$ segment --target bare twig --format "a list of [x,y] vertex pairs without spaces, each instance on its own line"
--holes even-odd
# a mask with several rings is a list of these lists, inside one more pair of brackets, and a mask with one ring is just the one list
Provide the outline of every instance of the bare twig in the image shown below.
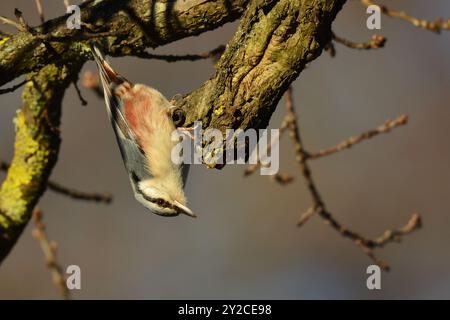
[[140,58],[149,59],[162,60],[167,62],[190,61],[195,61],[207,59],[211,58],[216,60],[223,53],[225,49],[225,45],[221,45],[216,48],[210,51],[198,54],[174,55],[164,55],[152,54],[144,51],[135,55]]
[[28,24],[23,17],[23,14],[19,9],[15,8],[14,13],[17,19],[18,20],[22,30],[25,31],[29,32],[30,34],[34,34],[36,33]]
[[[69,0],[63,0],[63,3],[66,9],[67,11],[67,9],[70,5]],[[84,3],[88,3],[93,1],[95,0],[83,0],[80,2]]]
[[36,6],[40,19],[41,23],[44,23],[45,22],[45,18],[43,8],[40,0],[35,0]]
[[67,11],[67,9],[70,5],[69,1],[67,0],[63,0],[64,5],[66,9]]
[[307,152],[304,150],[296,117],[294,107],[292,91],[292,87],[289,87],[285,94],[286,116],[286,120],[288,124],[289,135],[293,141],[294,145],[294,151],[296,155],[296,160],[300,167],[301,172],[305,179],[307,184],[307,187],[313,199],[314,205],[314,211],[326,210],[325,209],[324,203],[320,194],[316,186],[312,176],[310,168],[307,162]]
[[410,16],[403,11],[397,11],[389,9],[386,5],[380,5],[371,0],[361,0],[362,4],[366,6],[374,5],[379,6],[382,13],[393,18],[397,18],[408,22],[417,27],[423,28],[439,34],[443,30],[450,30],[450,19],[444,20],[442,18],[438,18],[434,21],[429,21]]
[[[272,180],[276,182],[281,185],[286,185],[292,182],[294,178],[291,175],[283,173],[275,173],[277,174],[271,176]],[[248,165],[244,172],[244,177],[249,176],[251,175],[259,169],[262,165],[260,161],[259,161],[255,164]],[[287,125],[286,121],[284,121],[279,130],[279,138],[282,138],[281,137],[286,130],[287,129]],[[270,153],[272,148],[272,143],[267,146],[267,149],[266,154]]]
[[370,139],[380,134],[389,133],[393,129],[407,124],[408,120],[407,116],[403,114],[393,120],[388,120],[383,124],[375,129],[366,132],[357,136],[350,137],[350,138],[330,148],[321,150],[315,153],[306,154],[308,159],[315,159],[333,154],[339,152],[343,150],[348,149],[357,144]]
[[12,26],[18,30],[20,31],[24,31],[21,24],[14,21],[10,19],[3,16],[0,16],[0,22],[4,24],[6,24]]
[[4,89],[0,89],[0,95],[3,94],[9,93],[14,91],[21,87],[25,84],[26,84],[27,80],[23,80],[23,81],[9,88]]
[[[91,193],[75,190],[61,185],[55,182],[49,181],[47,185],[49,189],[53,191],[77,200],[83,200],[90,201],[107,203],[111,203],[112,199],[112,195],[105,193]],[[0,161],[0,171],[7,171],[10,165],[4,161]]]
[[274,181],[283,186],[291,183],[294,179],[294,178],[292,175],[283,173],[276,173],[276,174],[271,176],[273,181]]
[[86,106],[88,104],[86,100],[83,98],[80,88],[78,86],[77,82],[75,81],[74,80],[73,84],[77,93],[79,99],[82,105],[82,106]]
[[[298,226],[302,226],[310,218],[317,213],[322,219],[342,236],[351,240],[356,244],[378,265],[385,270],[389,270],[389,265],[387,262],[377,258],[374,252],[374,248],[380,248],[391,242],[399,242],[402,237],[420,228],[421,224],[420,214],[414,213],[407,224],[403,227],[399,229],[385,231],[383,235],[376,239],[368,239],[344,226],[338,221],[334,217],[327,209],[322,197],[319,192],[311,173],[308,161],[311,157],[304,149],[302,142],[294,108],[292,93],[292,88],[289,88],[285,95],[285,100],[287,112],[286,118],[289,124],[288,128],[295,147],[296,159],[300,167],[302,174],[306,181],[308,189],[313,201],[313,205],[303,214],[298,222]],[[406,123],[406,117],[402,116],[396,120],[386,123],[368,135],[371,137],[377,134],[386,132],[399,125]],[[349,144],[342,144],[346,147],[333,148],[321,154],[326,155],[348,148],[347,146],[354,144],[358,142],[352,142]],[[359,138],[351,141],[361,141],[369,138]]]
[[380,48],[384,47],[384,46],[386,42],[386,38],[383,36],[376,34],[372,35],[370,41],[362,43],[357,43],[338,36],[336,34],[332,33],[332,39],[336,42],[341,44],[349,48],[361,50],[379,49]]
[[52,276],[52,280],[55,286],[58,288],[63,299],[70,299],[70,293],[68,289],[66,284],[66,280],[63,269],[57,261],[56,256],[57,247],[55,243],[48,240],[45,230],[46,228],[45,224],[42,221],[42,212],[38,209],[33,210],[33,217],[35,225],[35,228],[32,232],[33,237],[38,241],[41,248],[44,254],[48,268],[49,268]]
[[[99,38],[112,37],[121,35],[121,32],[101,31],[97,31],[88,24],[81,24],[85,27],[83,31],[78,29],[70,30],[67,34],[59,35],[55,35],[51,33],[39,33],[34,29],[28,25],[23,16],[22,12],[16,8],[14,13],[19,23],[12,20],[2,16],[0,16],[0,22],[13,26],[20,31],[25,31],[33,35],[35,39],[40,40],[44,42],[66,42],[84,40],[89,40]],[[40,17],[43,19],[43,16]]]
[[299,227],[305,224],[316,212],[317,211],[314,206],[311,206],[302,214],[298,222],[297,221],[297,226]]
[[335,57],[336,55],[336,51],[333,41],[329,41],[327,45],[323,49],[329,53],[331,57]]

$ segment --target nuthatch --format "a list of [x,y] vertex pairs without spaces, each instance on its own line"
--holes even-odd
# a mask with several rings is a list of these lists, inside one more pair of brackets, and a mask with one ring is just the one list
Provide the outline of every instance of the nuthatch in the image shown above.
[[153,213],[164,216],[175,216],[179,214],[184,214],[195,217],[194,213],[186,206],[186,199],[183,188],[188,172],[189,166],[175,164],[171,158],[172,149],[176,142],[172,141],[171,134],[176,129],[171,116],[171,111],[175,109],[170,103],[159,91],[142,84],[133,84],[115,72],[105,58],[101,51],[95,44],[91,44],[91,50],[98,67],[103,88],[107,109],[117,140],[125,166],[129,176],[134,193],[136,199]]

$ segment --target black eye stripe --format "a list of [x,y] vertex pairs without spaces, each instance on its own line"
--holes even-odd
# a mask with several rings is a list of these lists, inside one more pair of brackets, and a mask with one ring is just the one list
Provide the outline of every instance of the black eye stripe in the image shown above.
[[[172,209],[178,212],[179,210],[180,209],[171,203],[161,198],[155,198],[148,196],[138,187],[139,188],[136,188],[138,193],[146,200],[150,202],[154,203],[163,208]],[[132,172],[132,176],[133,180],[137,178],[134,172]]]
[[161,198],[153,198],[146,195],[140,190],[139,189],[140,194],[148,201],[156,204],[161,207],[171,209],[176,209],[171,203]]

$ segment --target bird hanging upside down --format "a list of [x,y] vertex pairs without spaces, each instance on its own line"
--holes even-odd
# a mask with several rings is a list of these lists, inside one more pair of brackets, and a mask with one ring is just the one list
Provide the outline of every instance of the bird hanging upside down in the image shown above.
[[173,216],[184,214],[195,217],[194,213],[188,208],[183,186],[187,177],[189,166],[184,164],[181,166],[173,162],[171,158],[172,149],[176,143],[171,138],[171,134],[176,128],[173,122],[170,111],[174,108],[166,98],[158,91],[145,85],[132,83],[121,76],[111,67],[96,44],[91,44],[91,50],[98,67],[103,88],[107,109],[117,140],[125,166],[129,176],[134,193],[136,199],[153,213],[164,216]]

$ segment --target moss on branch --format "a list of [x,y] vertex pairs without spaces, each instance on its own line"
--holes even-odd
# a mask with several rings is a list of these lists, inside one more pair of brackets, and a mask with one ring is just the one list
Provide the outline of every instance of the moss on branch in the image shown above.
[[56,161],[60,143],[59,128],[61,104],[65,90],[79,71],[81,65],[65,65],[49,64],[38,72],[27,75],[27,83],[22,95],[23,107],[18,111],[15,119],[16,135],[14,150],[14,156],[6,178],[0,189],[0,263],[8,253],[20,235],[30,218],[32,210],[45,189],[48,177]]

